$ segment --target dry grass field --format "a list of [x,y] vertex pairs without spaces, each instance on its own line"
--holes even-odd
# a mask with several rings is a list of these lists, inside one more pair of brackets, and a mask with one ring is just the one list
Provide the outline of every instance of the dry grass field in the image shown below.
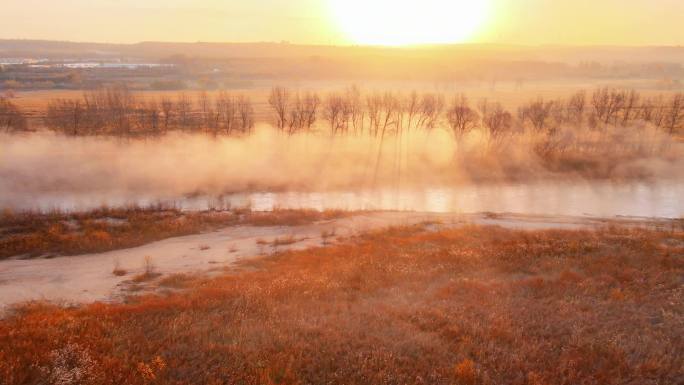
[[384,230],[352,238],[337,246],[285,253],[245,262],[218,278],[206,279],[179,275],[162,280],[167,294],[133,297],[125,304],[93,304],[71,309],[36,303],[17,308],[14,314],[0,321],[0,384],[191,384],[535,384],[677,384],[684,381],[684,344],[681,331],[684,325],[682,278],[684,271],[684,233],[675,230],[659,232],[613,227],[593,231],[516,231],[493,227],[471,227],[433,232],[427,225]]
[[269,226],[298,225],[341,216],[346,214],[336,211],[278,210],[267,213],[253,212],[249,210],[186,212],[176,209],[152,206],[154,207],[105,208],[82,213],[46,212],[48,213],[0,211],[0,260],[11,257],[20,256],[27,258],[40,256],[73,255],[129,248],[167,238],[197,233],[229,226],[240,225]]

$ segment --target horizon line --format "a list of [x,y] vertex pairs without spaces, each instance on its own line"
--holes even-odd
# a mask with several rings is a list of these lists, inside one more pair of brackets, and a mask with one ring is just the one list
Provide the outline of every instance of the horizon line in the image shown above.
[[546,43],[535,44],[525,43],[468,42],[414,44],[400,45],[345,44],[302,43],[283,40],[279,41],[181,41],[145,40],[134,42],[114,42],[92,41],[61,40],[28,38],[6,38],[0,37],[0,42],[36,42],[109,45],[132,46],[146,44],[174,44],[197,45],[201,44],[210,45],[273,45],[307,47],[348,48],[378,48],[402,50],[400,49],[466,47],[504,47],[527,48],[684,48],[684,44],[621,44],[599,43],[586,44]]

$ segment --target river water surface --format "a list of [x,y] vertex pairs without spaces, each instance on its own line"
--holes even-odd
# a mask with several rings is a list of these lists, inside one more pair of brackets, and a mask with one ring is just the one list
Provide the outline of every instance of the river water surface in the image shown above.
[[354,191],[303,192],[258,192],[227,194],[219,197],[199,195],[181,197],[177,196],[131,196],[125,193],[108,192],[78,193],[59,192],[5,197],[0,196],[0,207],[16,210],[50,210],[79,211],[105,206],[148,205],[160,203],[188,210],[224,209],[248,206],[257,211],[269,211],[274,209],[357,210],[394,210],[445,213],[467,213],[490,212],[544,215],[554,215],[608,217],[621,216],[675,218],[684,217],[684,182],[673,181],[648,183],[574,182],[565,183],[485,184],[454,187],[439,187],[407,190],[385,189]]

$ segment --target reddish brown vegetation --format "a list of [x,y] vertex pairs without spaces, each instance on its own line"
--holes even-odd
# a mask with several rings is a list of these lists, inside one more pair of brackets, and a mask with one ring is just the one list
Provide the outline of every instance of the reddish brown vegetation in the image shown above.
[[4,384],[39,383],[77,377],[79,383],[140,384],[152,383],[311,384],[672,384],[682,382],[684,359],[682,277],[684,273],[684,234],[630,229],[528,232],[475,227],[431,233],[416,227],[389,230],[360,237],[347,244],[313,250],[286,253],[248,263],[250,269],[212,280],[194,281],[190,291],[132,299],[129,304],[95,304],[72,310],[44,305],[29,306],[0,322],[0,378]]
[[28,127],[26,118],[18,106],[17,106],[8,99],[4,97],[0,97],[0,130],[12,131],[19,130],[26,130]]
[[272,212],[254,212],[243,210],[237,210],[222,212],[188,212],[160,207],[115,209],[105,208],[84,213],[14,213],[7,211],[0,213],[0,259],[21,255],[28,257],[50,254],[68,255],[107,251],[137,246],[170,237],[194,234],[231,225],[246,224],[258,226],[294,226],[337,217],[345,214],[338,211],[276,210]]

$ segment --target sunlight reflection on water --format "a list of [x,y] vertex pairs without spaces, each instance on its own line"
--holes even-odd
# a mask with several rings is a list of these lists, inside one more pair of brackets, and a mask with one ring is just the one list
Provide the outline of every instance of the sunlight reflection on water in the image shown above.
[[231,194],[218,197],[199,196],[193,197],[133,197],[117,193],[77,195],[65,193],[61,195],[45,194],[0,200],[1,207],[22,210],[27,209],[42,210],[59,209],[69,211],[90,209],[102,206],[148,205],[158,203],[168,204],[187,210],[224,209],[248,206],[257,211],[269,211],[275,209],[306,209],[323,210],[330,209],[353,210],[399,210],[446,213],[502,212],[528,214],[608,217],[613,216],[684,217],[684,183],[676,182],[614,184],[606,182],[587,183],[560,183],[496,184],[404,190],[390,189],[332,192],[260,192]]

